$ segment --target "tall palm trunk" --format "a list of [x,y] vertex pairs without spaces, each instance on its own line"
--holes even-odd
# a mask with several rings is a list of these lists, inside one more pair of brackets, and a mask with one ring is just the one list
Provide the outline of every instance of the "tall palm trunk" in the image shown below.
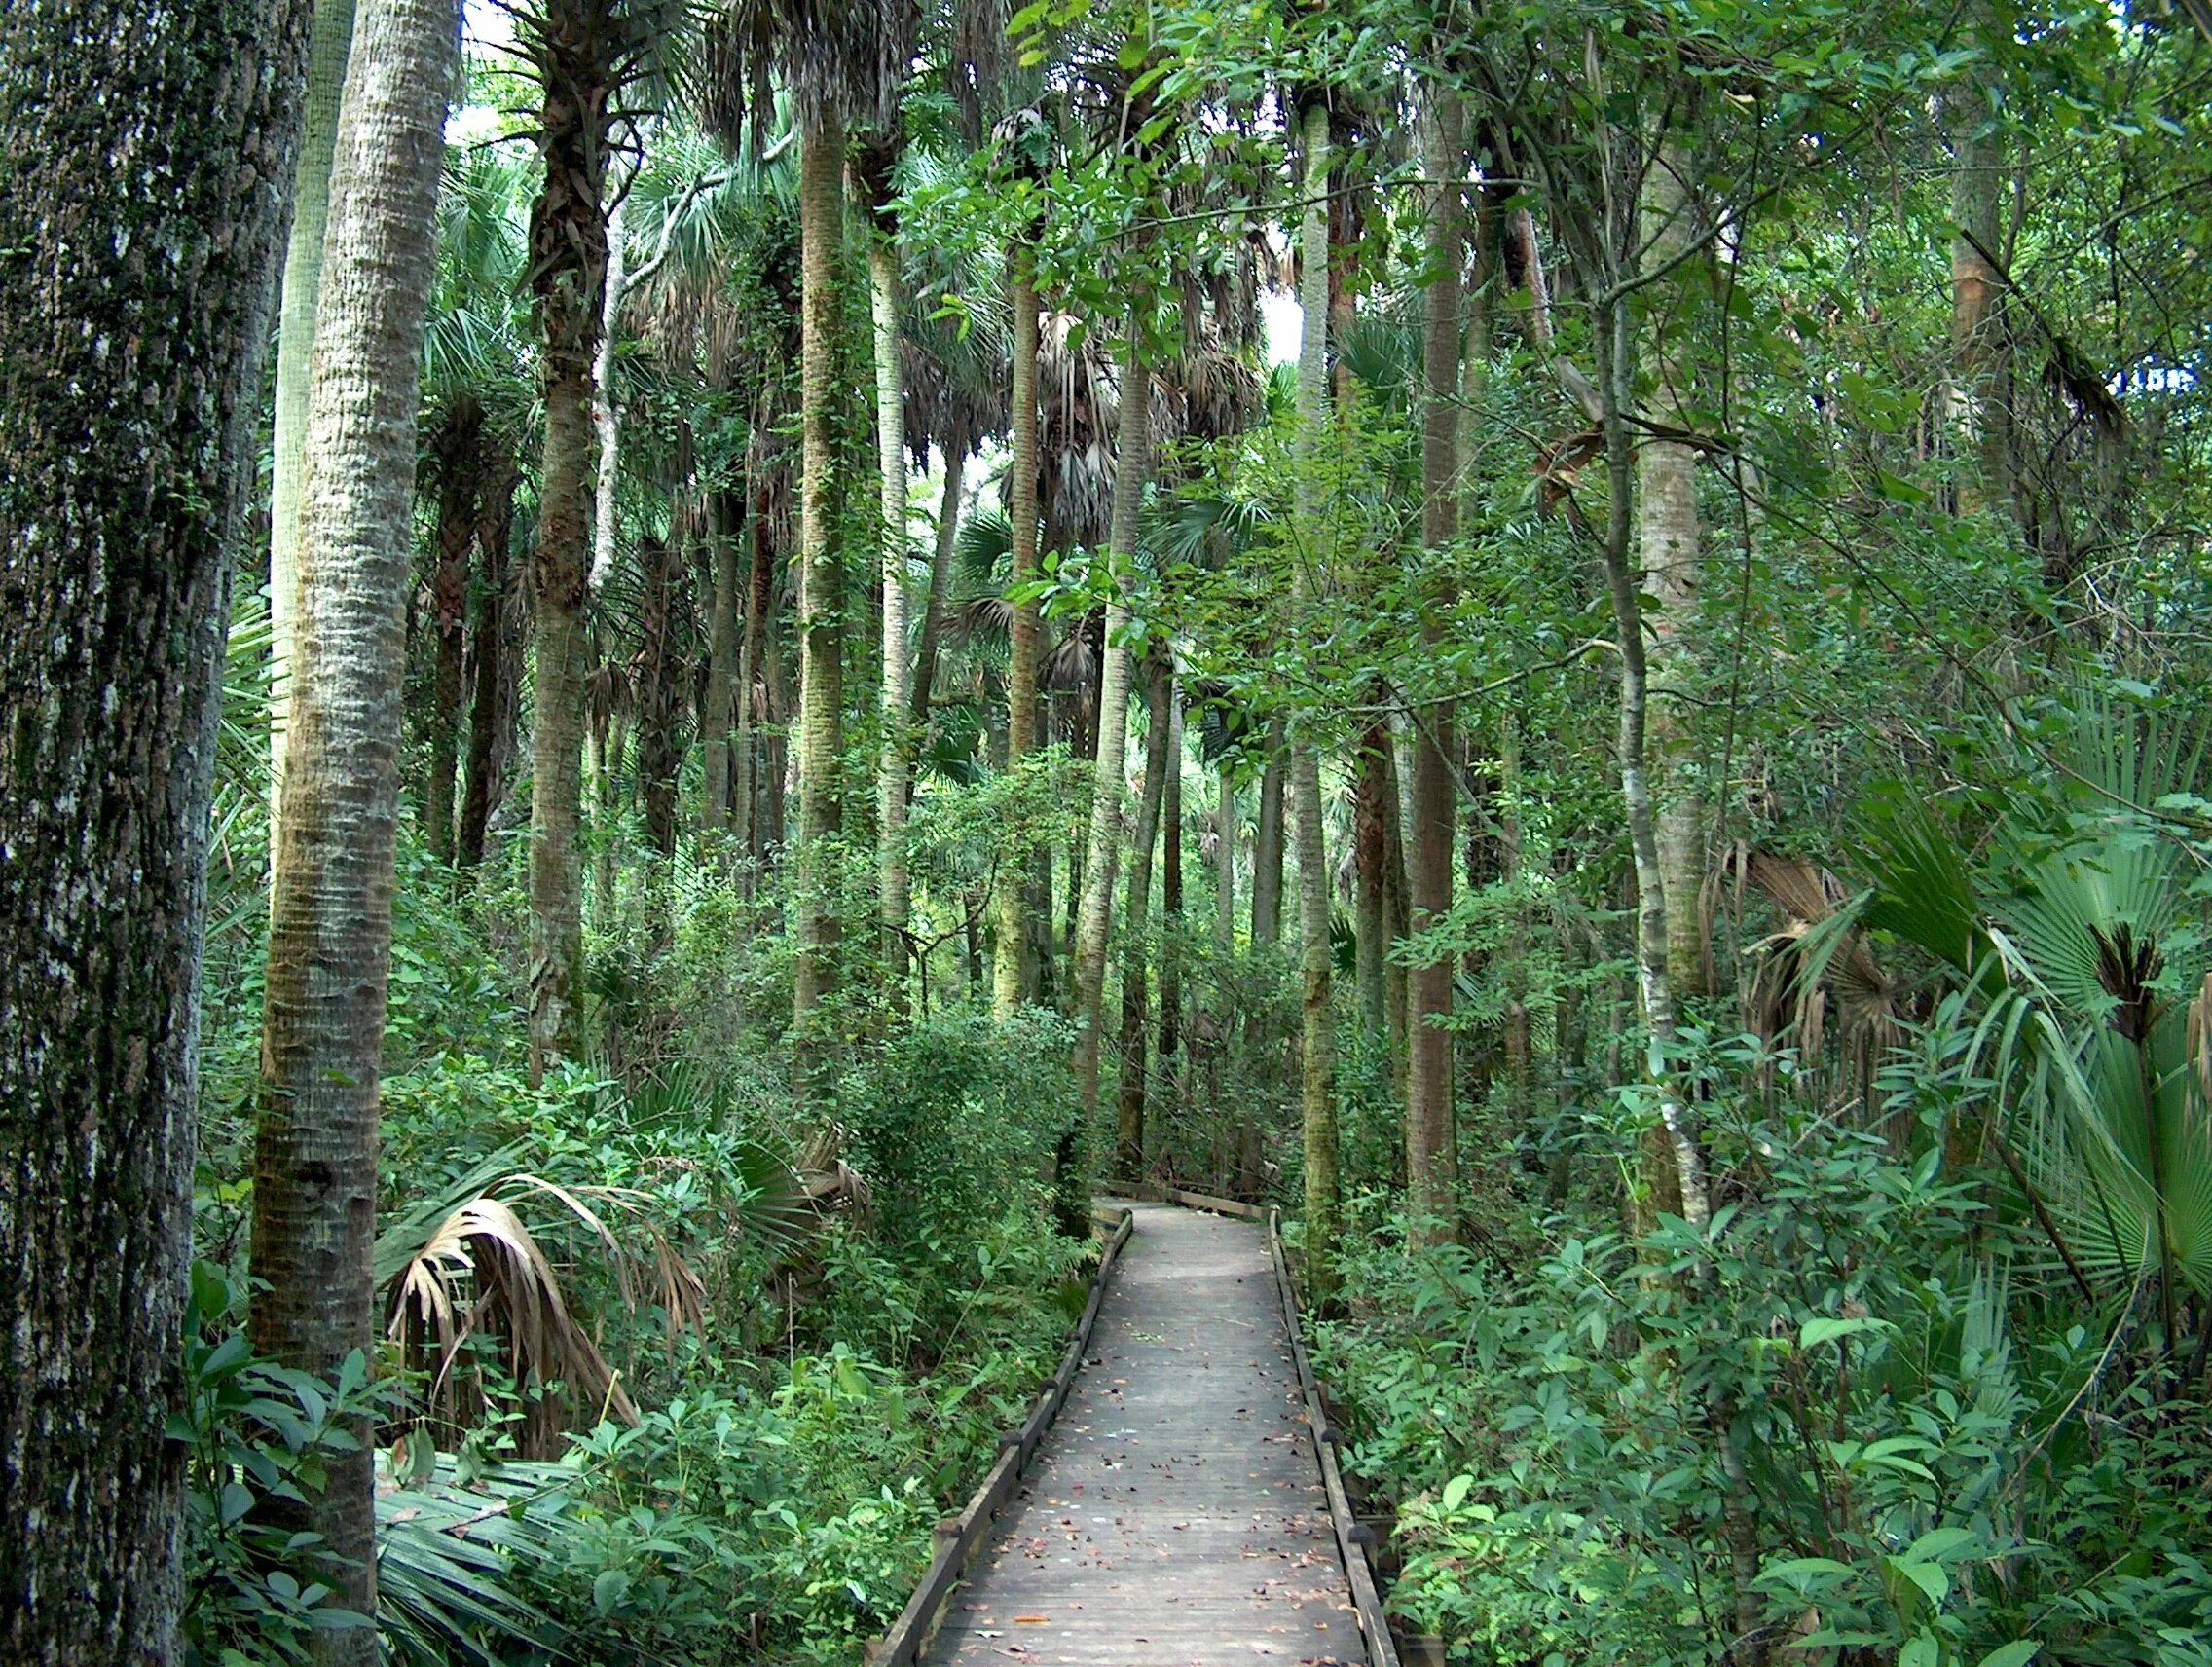
[[[1317,742],[1296,734],[1291,741],[1291,811],[1299,872],[1302,987],[1301,1106],[1304,1159],[1307,1273],[1309,1291],[1322,1296],[1332,1287],[1338,1226],[1338,1134],[1334,1086],[1334,1027],[1332,1011],[1329,874],[1324,840]],[[1330,404],[1327,368],[1329,241],[1325,197],[1330,167],[1329,119],[1325,105],[1315,100],[1305,113],[1305,201],[1300,267],[1303,324],[1297,386],[1299,467],[1294,510],[1298,531],[1294,585],[1294,625],[1301,638],[1309,630],[1329,545],[1327,511],[1318,479],[1328,436]]]
[[[1013,329],[1011,389],[1012,453],[1008,498],[1012,537],[1010,589],[1032,582],[1037,572],[1039,410],[1037,384],[1039,303],[1033,269],[1025,255],[1015,255],[1012,279]],[[1029,898],[1025,862],[1012,866],[1000,881],[996,903],[993,987],[994,1012],[1004,1019],[1019,1007],[1029,987]],[[1010,770],[1035,749],[1041,622],[1035,603],[1015,602],[1011,611],[1008,683],[1007,764]]]
[[[1087,1123],[1095,1117],[1098,1105],[1104,977],[1122,824],[1131,656],[1126,635],[1130,624],[1129,582],[1124,570],[1108,606],[1097,713],[1092,797],[1074,952],[1078,1036],[1076,1063],[1081,1103]],[[1110,516],[1109,546],[1113,560],[1126,568],[1133,560],[1139,518],[1150,470],[1151,376],[1141,349],[1141,315],[1133,310],[1122,380],[1115,488]]]
[[802,290],[801,410],[801,496],[798,618],[800,668],[798,741],[799,825],[796,858],[798,942],[793,1019],[799,1093],[809,1099],[819,1093],[828,1051],[818,1009],[834,988],[838,921],[830,902],[834,879],[828,870],[828,843],[841,822],[837,771],[842,746],[842,572],[832,533],[831,472],[833,447],[834,352],[838,314],[836,279],[842,231],[844,133],[816,115],[800,134],[800,213]]
[[436,566],[432,585],[435,653],[428,774],[424,793],[424,823],[426,842],[434,857],[451,862],[455,846],[455,793],[462,703],[470,553],[478,527],[484,435],[481,412],[465,399],[448,417],[432,445],[437,463]]
[[[1449,544],[1456,533],[1456,396],[1459,375],[1458,285],[1462,155],[1459,107],[1455,95],[1432,89],[1421,112],[1422,170],[1429,180],[1429,259],[1433,276],[1426,293],[1423,346],[1423,539],[1432,556]],[[1455,971],[1448,957],[1435,957],[1413,969],[1409,980],[1407,1161],[1409,1202],[1417,1238],[1427,1242],[1449,1235],[1456,1211],[1453,1044],[1445,1023],[1452,1012]],[[1412,739],[1412,831],[1408,866],[1412,930],[1420,932],[1450,912],[1454,890],[1456,797],[1450,762],[1456,737],[1449,709],[1435,706],[1424,714]],[[1441,652],[1444,635],[1439,607],[1424,608],[1421,640],[1425,652]]]
[[12,1302],[0,1357],[0,1659],[30,1664],[173,1661],[182,1601],[182,1453],[164,1428],[177,1410],[199,1096],[199,970],[229,568],[254,480],[253,431],[294,150],[308,19],[300,0],[188,0],[152,10],[131,0],[78,0],[67,6],[0,6],[0,125],[11,162],[0,169],[0,687],[7,689],[9,740],[0,757],[0,1262]]
[[272,442],[272,494],[270,537],[271,687],[270,838],[274,851],[286,763],[286,741],[292,683],[292,647],[298,584],[302,470],[309,417],[308,403],[336,136],[355,18],[355,0],[317,0],[313,9],[301,144],[293,177],[292,213],[280,298]]
[[1149,658],[1147,757],[1127,886],[1128,928],[1124,934],[1122,961],[1123,1000],[1121,1019],[1117,1130],[1117,1170],[1124,1179],[1135,1179],[1142,1173],[1146,1119],[1149,994],[1146,957],[1149,945],[1144,928],[1149,914],[1154,850],[1169,765],[1173,668],[1167,656],[1156,650]]
[[591,534],[590,498],[595,463],[594,376],[608,251],[604,200],[609,130],[606,93],[616,78],[612,41],[595,0],[549,0],[536,25],[543,98],[539,146],[547,171],[530,227],[532,273],[543,348],[540,373],[544,412],[539,515],[533,564],[535,649],[530,871],[530,1074],[535,1083],[553,1059],[576,1057],[582,1043],[582,872],[578,846],[588,648],[586,621]]
[[[452,0],[363,0],[339,130],[304,463],[293,717],[273,887],[254,1184],[252,1339],[258,1351],[292,1368],[329,1375],[350,1355],[372,1356],[378,1331],[371,1271],[377,1194],[378,1114],[391,929],[412,486],[424,321],[436,268],[434,223],[458,30]],[[305,1526],[347,1565],[331,1576],[356,1612],[375,1613],[373,1441],[365,1428],[355,1449],[326,1457],[326,1485],[305,1500]],[[314,1655],[325,1662],[374,1662],[377,1636],[366,1628],[316,1632]]]
[[[733,803],[735,703],[743,670],[741,592],[748,576],[741,538],[744,523],[742,507],[732,514],[733,496],[723,489],[711,492],[707,502],[712,594],[709,636],[709,658],[700,727],[705,744],[702,825],[719,833],[731,830],[735,817]],[[748,495],[741,489],[734,501],[740,507]]]
[[481,863],[492,803],[496,795],[505,698],[507,614],[510,581],[509,543],[514,495],[519,478],[512,464],[502,461],[495,469],[480,498],[475,540],[479,571],[470,635],[473,659],[465,782],[456,841],[456,861],[465,869]]
[[962,500],[966,457],[966,446],[956,442],[945,448],[945,473],[933,557],[929,593],[917,650],[910,721],[919,727],[927,722],[949,606],[951,578],[956,554],[959,512]]
[[[904,577],[908,560],[907,500],[902,369],[901,282],[894,225],[880,224],[868,246],[873,326],[876,413],[882,525],[882,664],[878,782],[878,882],[882,946],[894,1007],[903,1010],[911,882],[905,848],[914,675],[908,645],[908,608]],[[890,221],[885,205],[878,204],[878,222]]]
[[[1677,271],[1657,287],[1661,311],[1653,325],[1652,378],[1645,415],[1656,431],[1637,446],[1637,530],[1643,589],[1657,607],[1645,616],[1651,671],[1649,730],[1651,789],[1656,805],[1659,874],[1667,908],[1669,980],[1677,999],[1708,993],[1710,953],[1703,926],[1705,804],[1697,774],[1697,740],[1688,699],[1696,680],[1697,617],[1702,580],[1695,448],[1665,434],[1685,432],[1691,425],[1690,356],[1681,344],[1688,291]],[[1655,269],[1681,264],[1692,245],[1691,198],[1681,173],[1686,162],[1678,143],[1662,145],[1645,175],[1641,234]]]

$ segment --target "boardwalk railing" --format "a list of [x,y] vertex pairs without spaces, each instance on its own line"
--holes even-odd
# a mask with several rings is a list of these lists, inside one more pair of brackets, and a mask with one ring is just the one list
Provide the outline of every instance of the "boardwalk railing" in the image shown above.
[[960,1513],[939,1521],[934,1530],[936,1550],[927,1572],[890,1631],[866,1648],[865,1659],[872,1667],[914,1667],[942,1608],[986,1538],[998,1510],[1012,1498],[1028,1463],[1066,1398],[1080,1370],[1115,1263],[1133,1229],[1133,1215],[1124,1208],[1107,1217],[1117,1222],[1091,1281],[1090,1294],[1058,1367],[1021,1425],[1003,1433],[997,1461]]

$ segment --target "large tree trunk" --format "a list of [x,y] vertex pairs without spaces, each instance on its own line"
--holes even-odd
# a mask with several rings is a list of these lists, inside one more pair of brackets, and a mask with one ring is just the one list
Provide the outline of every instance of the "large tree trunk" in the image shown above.
[[674,579],[682,562],[679,550],[669,541],[649,536],[640,540],[643,654],[637,698],[638,775],[648,845],[663,858],[673,857],[676,849],[678,794],[683,753],[678,739],[682,688],[685,681],[678,662],[674,640]]
[[[1319,1298],[1333,1288],[1338,1231],[1338,1134],[1335,1099],[1330,880],[1325,849],[1317,743],[1303,734],[1291,737],[1291,807],[1299,873],[1302,985],[1301,1104],[1305,1177],[1305,1251],[1309,1292]],[[1317,580],[1329,547],[1327,510],[1318,481],[1329,426],[1330,398],[1327,381],[1328,223],[1325,197],[1330,166],[1329,124],[1325,105],[1315,100],[1305,113],[1305,201],[1301,260],[1302,341],[1297,382],[1299,463],[1295,503],[1299,552],[1293,578],[1294,629],[1304,639],[1316,602]]]
[[[338,135],[303,471],[292,721],[272,898],[253,1201],[251,1333],[256,1350],[286,1366],[329,1377],[352,1354],[372,1364],[378,1330],[372,1272],[378,1179],[378,1118],[391,929],[412,497],[424,322],[436,268],[435,215],[458,33],[452,0],[362,0]],[[375,1614],[374,1430],[362,1426],[355,1449],[326,1456],[324,1489],[308,1494],[300,1523],[346,1565],[328,1576],[358,1614]],[[366,1664],[378,1658],[375,1632],[360,1628],[315,1633],[316,1660]]]
[[582,1045],[582,872],[578,851],[587,657],[586,612],[592,523],[589,511],[595,454],[594,373],[608,255],[608,232],[603,205],[609,129],[605,93],[615,78],[611,39],[592,0],[549,0],[540,26],[539,67],[544,79],[539,147],[546,178],[530,222],[532,275],[543,346],[541,368],[544,426],[537,539],[533,561],[536,643],[532,760],[533,792],[530,865],[530,1076],[536,1083],[551,1060],[576,1057]]
[[935,541],[930,586],[917,651],[911,713],[912,723],[920,727],[928,722],[949,603],[951,577],[957,546],[957,535],[966,462],[966,447],[956,442],[945,449],[945,474]]
[[1149,944],[1144,929],[1149,915],[1154,848],[1170,760],[1173,666],[1165,654],[1157,651],[1149,657],[1148,732],[1145,769],[1127,886],[1127,922],[1122,959],[1123,998],[1120,1038],[1116,1167],[1122,1179],[1136,1180],[1143,1168],[1148,1065],[1147,1032],[1149,996],[1146,958]]
[[286,763],[286,738],[292,679],[291,652],[297,598],[302,469],[309,416],[308,401],[340,103],[354,25],[355,0],[320,0],[313,9],[301,143],[293,177],[292,215],[281,288],[272,438],[270,557],[270,844],[274,851]]
[[199,966],[229,563],[254,478],[252,446],[309,21],[299,0],[184,0],[165,8],[78,0],[66,7],[0,7],[0,684],[8,692],[8,738],[0,757],[0,1245],[11,1309],[0,1349],[0,1659],[44,1666],[178,1661],[183,1452],[164,1428],[177,1409],[198,1105]]
[[428,773],[424,805],[424,837],[433,856],[450,863],[455,853],[454,803],[462,703],[470,553],[479,521],[484,426],[480,409],[464,395],[447,415],[432,444],[437,485],[436,564],[432,584],[435,652]]
[[[1129,626],[1128,578],[1120,578],[1108,609],[1097,712],[1092,798],[1074,953],[1078,1039],[1076,1062],[1080,1100],[1087,1124],[1094,1119],[1098,1105],[1104,975],[1122,828],[1131,651],[1125,639]],[[1151,374],[1141,352],[1139,318],[1132,313],[1121,386],[1116,481],[1110,518],[1109,546],[1113,560],[1125,568],[1133,563],[1140,513],[1150,471]]]
[[[1024,255],[1015,255],[1012,279],[1013,331],[1011,389],[1012,452],[1008,495],[1012,537],[1010,589],[1026,585],[1037,575],[1039,398],[1036,387],[1039,305],[1033,271]],[[1020,852],[1000,876],[995,910],[993,1010],[1002,1019],[1013,1016],[1030,988],[1028,854]],[[1008,689],[1007,765],[1010,770],[1036,748],[1037,687],[1041,623],[1036,604],[1017,601],[1011,610]]]
[[481,863],[492,803],[498,793],[498,763],[505,701],[505,672],[510,562],[509,546],[514,494],[519,478],[511,463],[500,463],[481,497],[476,537],[479,575],[471,627],[473,672],[465,784],[456,845],[457,860],[464,869]]
[[[1689,721],[1696,672],[1697,617],[1702,577],[1695,448],[1664,434],[1687,431],[1694,403],[1689,355],[1683,345],[1689,290],[1679,269],[1655,285],[1651,389],[1644,406],[1648,423],[1660,432],[1641,438],[1637,449],[1637,530],[1643,589],[1656,606],[1646,616],[1651,676],[1648,726],[1650,785],[1656,807],[1659,873],[1667,909],[1669,979],[1677,999],[1708,993],[1710,955],[1703,925],[1705,806],[1698,777],[1695,726]],[[1680,171],[1686,165],[1679,145],[1662,145],[1645,176],[1641,234],[1654,268],[1683,261],[1693,242],[1692,198]]]
[[[910,890],[905,835],[911,750],[914,673],[908,647],[908,607],[905,579],[909,554],[907,532],[907,484],[902,377],[901,281],[893,225],[880,224],[868,246],[873,324],[876,417],[881,502],[882,668],[877,793],[879,915],[888,986],[894,1008],[903,1011]],[[877,204],[878,220],[889,220],[885,204]]]
[[743,535],[748,493],[743,489],[734,497],[726,490],[712,491],[707,501],[712,590],[708,668],[699,726],[704,744],[703,827],[723,834],[743,816],[734,805],[736,706],[745,679],[742,592],[748,575]]
[[[1462,155],[1460,111],[1455,95],[1431,89],[1421,115],[1422,170],[1429,180],[1429,258],[1433,276],[1425,295],[1423,418],[1423,539],[1433,557],[1456,534],[1456,403],[1460,357],[1458,292]],[[1431,1242],[1451,1236],[1456,1212],[1453,1042],[1443,1025],[1453,1012],[1454,970],[1449,957],[1433,957],[1413,969],[1409,980],[1407,1162],[1409,1204],[1417,1241]],[[1424,711],[1413,734],[1411,847],[1408,864],[1412,929],[1418,934],[1450,912],[1454,893],[1456,797],[1450,762],[1456,741],[1449,708],[1438,706]],[[1422,611],[1421,645],[1431,654],[1442,650],[1441,597]]]
[[1272,719],[1267,731],[1265,761],[1259,786],[1251,898],[1251,940],[1255,947],[1275,943],[1280,939],[1285,848],[1286,736],[1282,718]]
[[839,924],[830,900],[835,878],[828,870],[828,843],[841,823],[837,772],[842,747],[842,569],[833,534],[830,473],[833,463],[834,350],[838,316],[836,279],[842,228],[844,133],[818,116],[809,119],[800,135],[800,211],[802,288],[801,418],[801,509],[798,615],[800,677],[798,736],[799,833],[795,855],[798,936],[793,1019],[798,1093],[804,1101],[819,1098],[828,1050],[818,1010],[833,989]]

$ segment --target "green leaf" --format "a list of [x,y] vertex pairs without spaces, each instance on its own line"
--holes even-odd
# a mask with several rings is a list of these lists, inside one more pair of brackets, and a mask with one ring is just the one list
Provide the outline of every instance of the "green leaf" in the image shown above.
[[610,1614],[626,1594],[630,1584],[630,1577],[621,1570],[609,1569],[601,1571],[593,1582],[593,1601],[595,1609],[602,1615]]
[[1887,1329],[1887,1322],[1869,1317],[1851,1318],[1821,1316],[1806,1321],[1801,1327],[1797,1346],[1807,1349],[1847,1336]]
[[2006,1645],[1982,1657],[1977,1667],[2025,1667],[2041,1650],[2042,1645],[2036,1641],[2020,1640]]
[[1451,1478],[1444,1487],[1440,1500],[1441,1508],[1447,1512],[1456,1511],[1466,1499],[1472,1487],[1473,1479],[1470,1475],[1461,1474]]

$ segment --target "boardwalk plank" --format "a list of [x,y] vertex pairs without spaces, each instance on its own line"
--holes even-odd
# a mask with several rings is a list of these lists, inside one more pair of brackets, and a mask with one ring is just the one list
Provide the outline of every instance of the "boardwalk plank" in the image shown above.
[[1014,1497],[1001,1513],[924,1659],[936,1666],[1017,1663],[1046,1667],[1220,1667],[1224,1663],[1359,1664],[1365,1653],[1311,1445],[1262,1226],[1164,1205],[1137,1204],[1135,1229],[1105,1297],[1081,1374]]

